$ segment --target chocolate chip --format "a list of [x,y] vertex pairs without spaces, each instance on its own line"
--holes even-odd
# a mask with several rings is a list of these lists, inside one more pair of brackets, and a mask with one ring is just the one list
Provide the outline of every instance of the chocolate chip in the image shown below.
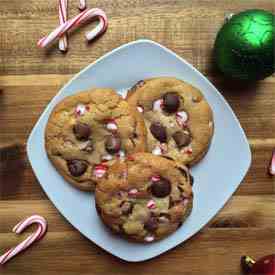
[[153,136],[158,140],[163,143],[166,142],[167,139],[166,128],[159,123],[160,122],[154,122],[156,123],[152,123],[150,127],[150,130]]
[[151,191],[153,195],[153,196],[161,198],[168,196],[171,192],[171,185],[170,181],[164,178],[160,178],[160,180],[155,182],[151,185]]
[[158,227],[158,223],[156,218],[152,217],[151,217],[145,222],[144,227],[145,229],[150,232],[154,232]]
[[166,93],[163,97],[163,107],[164,111],[168,112],[169,113],[175,113],[178,109],[180,105],[180,101],[178,96],[177,94],[173,92],[168,92],[170,93]]
[[91,130],[89,125],[84,123],[78,123],[73,126],[73,131],[75,135],[78,140],[88,140],[88,139],[91,134]]
[[187,134],[181,131],[176,131],[178,132],[175,132],[172,136],[178,147],[181,148],[186,146],[190,144],[191,140],[191,139],[190,135]]
[[111,154],[115,154],[115,153],[119,152],[119,151],[121,147],[121,142],[120,138],[112,135],[110,135],[106,137],[105,144],[105,148],[107,152]]
[[87,165],[84,161],[78,160],[70,160],[67,162],[68,168],[72,176],[77,177],[78,177],[85,173],[88,167]]

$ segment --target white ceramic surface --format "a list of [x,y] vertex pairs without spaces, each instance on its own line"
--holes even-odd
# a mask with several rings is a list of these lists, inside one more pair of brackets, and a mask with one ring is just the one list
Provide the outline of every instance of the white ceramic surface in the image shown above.
[[[84,69],[65,85],[52,100],[43,113],[33,129],[27,144],[27,151],[33,170],[45,192],[56,207],[71,224],[90,240],[107,251],[118,257],[127,261],[137,262],[152,258],[172,248],[188,239],[202,228],[223,206],[239,185],[246,173],[251,163],[251,152],[245,134],[231,108],[213,85],[199,72],[191,65],[168,49],[152,41],[146,40],[139,40],[120,47],[105,55]],[[201,90],[211,106],[214,114],[215,132],[209,151],[203,160],[192,169],[192,173],[195,179],[194,184],[194,207],[190,216],[179,230],[164,240],[147,245],[132,243],[110,233],[99,220],[94,205],[94,198],[91,194],[79,191],[66,182],[57,172],[48,159],[46,153],[44,145],[44,131],[50,113],[54,106],[63,98],[79,91],[94,87],[111,87],[121,92],[125,91],[139,80],[158,76],[172,76],[187,81]]]

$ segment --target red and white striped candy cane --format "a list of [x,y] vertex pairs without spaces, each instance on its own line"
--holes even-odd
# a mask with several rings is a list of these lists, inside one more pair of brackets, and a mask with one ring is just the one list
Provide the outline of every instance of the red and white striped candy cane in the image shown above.
[[66,32],[75,27],[78,27],[83,24],[88,22],[90,20],[97,18],[99,19],[99,24],[91,31],[87,33],[86,32],[86,37],[88,41],[89,41],[106,31],[108,23],[107,17],[104,11],[100,9],[96,8],[94,9],[85,10],[73,18],[69,20],[62,24],[50,33],[49,35],[42,38],[38,41],[37,45],[42,48],[45,47],[66,33]]
[[79,10],[82,11],[86,9],[86,0],[79,0]]
[[[68,4],[68,0],[59,0],[59,21],[61,25],[67,21],[67,14]],[[59,47],[60,51],[64,51],[63,52],[67,51],[68,47],[68,37],[66,33],[59,39]]]
[[34,242],[42,238],[44,235],[47,229],[47,222],[42,216],[36,215],[34,215],[20,222],[16,225],[14,226],[13,230],[16,234],[20,234],[23,231],[29,226],[34,223],[38,224],[38,227],[35,233],[32,234],[26,239],[15,247],[10,249],[0,257],[0,264],[4,264],[17,254],[24,250],[28,247]]

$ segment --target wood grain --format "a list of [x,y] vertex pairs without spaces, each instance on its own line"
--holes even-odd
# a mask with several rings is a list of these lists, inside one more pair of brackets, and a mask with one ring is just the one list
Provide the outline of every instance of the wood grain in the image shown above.
[[240,255],[249,254],[256,257],[261,256],[261,251],[268,253],[274,252],[270,240],[274,240],[275,231],[273,225],[275,221],[274,209],[275,197],[267,196],[236,196],[229,202],[225,208],[214,220],[209,227],[204,228],[199,234],[195,235],[192,239],[169,252],[153,260],[135,264],[123,262],[108,254],[84,238],[61,217],[49,202],[44,201],[20,201],[20,213],[18,213],[18,202],[12,201],[6,207],[6,201],[0,202],[0,215],[3,219],[3,228],[0,234],[0,247],[11,247],[28,235],[28,232],[17,238],[10,232],[10,225],[15,223],[23,217],[32,213],[35,208],[39,214],[46,216],[49,222],[49,231],[43,240],[5,266],[5,274],[40,274],[42,266],[47,268],[47,274],[146,274],[233,274],[240,274],[239,267]]
[[[0,0],[0,151],[8,143],[19,142],[22,146],[20,151],[10,157],[8,161],[0,161],[0,254],[7,248],[14,245],[28,235],[31,229],[20,236],[15,236],[11,231],[12,226],[26,216],[37,213],[46,217],[49,223],[49,231],[44,239],[0,269],[0,273],[15,275],[45,274],[49,275],[62,274],[115,274],[119,275],[128,274],[176,275],[180,274],[197,275],[240,275],[239,259],[241,255],[248,254],[257,258],[266,254],[274,253],[275,237],[275,177],[271,177],[266,173],[272,150],[275,146],[275,76],[248,85],[225,79],[213,66],[212,50],[215,37],[224,20],[226,14],[252,8],[260,8],[275,12],[274,0],[218,0],[93,0],[87,1],[89,7],[98,7],[105,10],[109,19],[109,28],[105,35],[90,44],[85,43],[84,33],[94,25],[92,23],[70,34],[68,54],[61,54],[55,45],[47,49],[40,50],[36,46],[37,40],[55,27],[58,21],[57,10],[57,0]],[[252,152],[252,164],[250,170],[237,191],[221,212],[199,233],[183,244],[155,259],[142,263],[127,263],[117,259],[87,240],[68,223],[54,207],[41,188],[33,173],[23,148],[29,133],[46,106],[62,86],[77,72],[104,54],[116,47],[139,38],[148,38],[167,46],[192,64],[210,79],[222,93],[236,114],[248,137]],[[78,13],[77,1],[69,1],[69,17]],[[236,158],[240,157],[236,151]]]
[[[75,73],[103,54],[120,45],[133,40],[146,37],[161,43],[170,48],[193,64],[197,68],[208,75],[214,72],[210,62],[213,42],[217,32],[223,23],[225,14],[251,8],[261,8],[274,11],[274,4],[272,0],[234,0],[230,1],[196,0],[116,0],[88,1],[90,7],[99,7],[105,10],[109,19],[109,27],[107,33],[95,42],[87,46],[84,40],[84,31],[90,29],[90,25],[70,35],[70,50],[66,55],[62,55],[55,46],[47,50],[37,49],[36,44],[37,40],[49,32],[56,26],[58,21],[56,0],[31,0],[22,2],[17,0],[1,0],[2,6],[0,13],[1,23],[0,27],[1,39],[2,70],[0,74],[22,74]],[[69,6],[69,17],[77,14],[76,4],[72,2]]]

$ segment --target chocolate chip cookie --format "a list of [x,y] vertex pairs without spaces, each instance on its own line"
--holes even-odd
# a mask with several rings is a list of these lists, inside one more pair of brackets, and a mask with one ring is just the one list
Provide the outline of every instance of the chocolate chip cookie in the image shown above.
[[191,212],[193,200],[193,194],[192,189],[193,179],[188,170],[185,166],[180,165],[173,161],[147,153],[137,153],[130,156],[125,160],[115,162],[109,169],[108,177],[106,177],[96,185],[95,198],[98,213],[104,223],[115,232],[123,235],[133,240],[140,242],[152,242],[161,239],[175,231],[183,222]]
[[86,191],[93,190],[96,182],[100,179],[105,176],[109,165],[117,158],[122,159],[128,154],[145,150],[146,132],[142,116],[114,91],[110,89],[96,89],[79,93],[75,95],[67,97],[54,108],[48,122],[45,134],[45,144],[47,153],[49,158],[63,177],[78,188]]
[[199,90],[189,84],[174,78],[162,77],[140,81],[128,92],[127,101],[143,115],[147,130],[147,140],[148,150],[154,154],[159,155],[178,161],[183,164],[193,165],[201,159],[207,151],[213,134],[214,126],[212,114],[212,110]]

